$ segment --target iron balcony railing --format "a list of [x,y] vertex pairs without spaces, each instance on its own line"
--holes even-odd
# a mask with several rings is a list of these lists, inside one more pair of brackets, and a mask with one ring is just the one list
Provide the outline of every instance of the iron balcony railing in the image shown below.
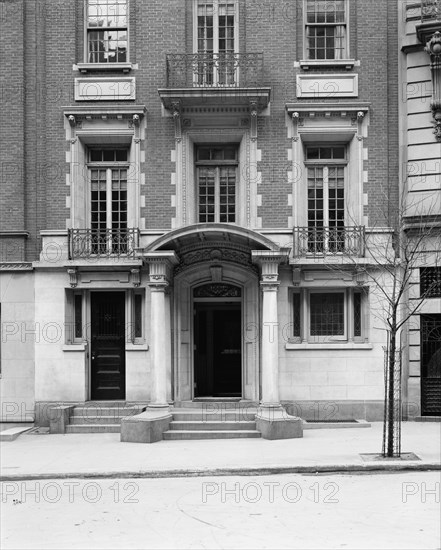
[[139,229],[135,228],[128,228],[124,229],[108,229],[104,230],[82,229],[73,229],[69,230],[69,259],[92,258],[105,258],[119,256],[133,257],[135,248],[139,245]]
[[422,23],[430,21],[441,21],[441,0],[422,0],[421,5],[421,21]]
[[167,66],[167,88],[180,88],[197,87],[206,88],[257,87],[262,86],[263,72],[263,53],[198,53],[194,54],[167,54],[166,58]]
[[343,227],[294,227],[294,256],[299,257],[334,255],[348,256],[353,257],[363,257],[365,248],[365,230],[364,226],[347,226]]

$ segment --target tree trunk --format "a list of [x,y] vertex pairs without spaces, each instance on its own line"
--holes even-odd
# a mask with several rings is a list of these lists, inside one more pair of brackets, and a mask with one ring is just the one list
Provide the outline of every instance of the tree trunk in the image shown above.
[[394,320],[390,335],[390,342],[388,364],[388,373],[389,387],[387,388],[388,394],[388,420],[387,443],[387,457],[394,457],[394,431],[395,395],[394,397],[395,389],[395,372],[396,350],[396,331],[395,322]]

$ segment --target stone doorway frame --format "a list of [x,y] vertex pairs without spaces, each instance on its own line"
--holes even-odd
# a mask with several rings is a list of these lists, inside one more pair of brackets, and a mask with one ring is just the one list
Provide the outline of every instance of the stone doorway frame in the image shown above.
[[242,293],[242,399],[254,401],[258,401],[260,394],[260,337],[259,322],[260,302],[259,279],[257,273],[240,265],[225,263],[214,268],[208,263],[194,265],[174,277],[174,305],[173,309],[174,327],[174,359],[173,363],[174,383],[173,391],[175,403],[194,399],[194,330],[193,321],[194,301],[193,294],[195,288],[213,281],[213,269],[220,270],[221,280],[216,281],[241,287]]

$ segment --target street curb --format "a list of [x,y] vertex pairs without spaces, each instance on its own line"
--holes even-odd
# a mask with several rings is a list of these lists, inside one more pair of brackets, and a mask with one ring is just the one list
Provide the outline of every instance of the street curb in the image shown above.
[[233,468],[193,469],[155,470],[145,471],[84,472],[54,473],[4,475],[0,476],[0,482],[13,481],[57,479],[148,479],[193,477],[262,476],[284,474],[352,474],[410,472],[441,471],[441,463],[410,463],[380,464],[371,464],[333,465],[301,466],[288,466]]

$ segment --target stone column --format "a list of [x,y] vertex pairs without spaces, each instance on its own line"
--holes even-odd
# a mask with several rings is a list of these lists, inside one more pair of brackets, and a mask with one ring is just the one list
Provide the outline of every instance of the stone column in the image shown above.
[[262,272],[266,271],[272,271],[271,275],[265,275],[262,273],[262,278],[260,285],[262,292],[262,327],[261,332],[262,342],[261,346],[262,354],[262,394],[261,405],[264,407],[280,407],[279,397],[278,348],[278,332],[279,328],[278,317],[278,305],[277,305],[279,281],[277,279],[278,264],[266,262],[262,266]]
[[277,298],[280,282],[278,276],[279,264],[287,262],[290,250],[282,249],[278,251],[252,251],[253,261],[260,266],[261,274],[260,286],[262,291],[261,356],[262,391],[261,402],[256,418],[257,427],[264,438],[271,439],[297,438],[303,436],[302,422],[300,418],[289,416],[281,405],[279,395],[279,367],[278,363],[279,349],[278,335],[279,329]]
[[172,268],[178,261],[176,254],[171,251],[147,252],[139,250],[138,255],[149,267],[149,279],[148,283],[151,293],[151,309],[150,320],[151,334],[150,343],[152,379],[151,384],[151,399],[147,410],[137,415],[123,418],[121,422],[121,441],[125,442],[152,443],[163,439],[163,433],[168,430],[172,417],[167,399],[171,392],[170,381],[168,374],[171,354],[171,338],[170,315],[165,311],[169,304],[166,294],[172,274]]
[[166,308],[170,306],[166,294],[171,274],[171,268],[177,261],[174,252],[160,252],[158,253],[148,253],[144,255],[144,259],[149,265],[149,285],[151,293],[151,320],[150,324],[151,336],[150,344],[152,375],[150,409],[168,409],[168,397],[171,393],[171,388],[168,387],[169,379],[169,362],[171,354],[171,338],[170,315],[167,315]]

